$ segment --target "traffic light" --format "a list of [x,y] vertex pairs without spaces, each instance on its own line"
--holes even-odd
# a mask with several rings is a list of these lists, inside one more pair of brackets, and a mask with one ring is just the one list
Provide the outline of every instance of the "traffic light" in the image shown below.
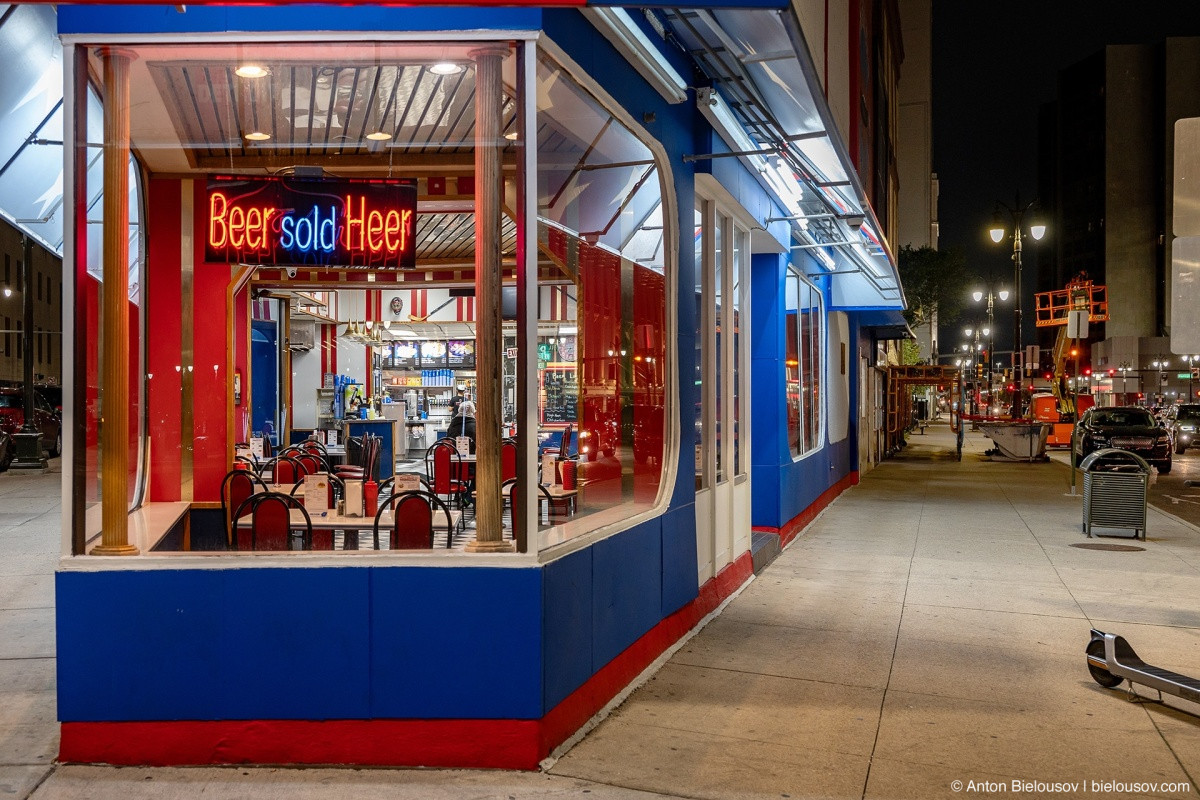
[[1091,376],[1092,374],[1092,369],[1089,367],[1085,367],[1084,370],[1084,375],[1087,376]]
[[1048,381],[1052,380],[1052,374],[1048,372],[1044,374],[1044,379]]
[[977,379],[982,379],[984,376],[984,370],[982,364],[977,364],[975,368],[976,376]]
[[1110,377],[1114,377],[1115,375],[1116,370],[1111,368],[1108,371],[1108,376]]

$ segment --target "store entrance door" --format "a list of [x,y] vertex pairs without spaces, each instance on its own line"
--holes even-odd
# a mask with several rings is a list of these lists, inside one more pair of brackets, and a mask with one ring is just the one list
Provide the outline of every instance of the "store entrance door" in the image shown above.
[[749,231],[726,208],[713,200],[699,199],[695,213],[697,282],[696,418],[696,509],[698,570],[701,585],[750,548],[749,435],[748,412],[748,336],[743,335],[742,324],[748,307]]

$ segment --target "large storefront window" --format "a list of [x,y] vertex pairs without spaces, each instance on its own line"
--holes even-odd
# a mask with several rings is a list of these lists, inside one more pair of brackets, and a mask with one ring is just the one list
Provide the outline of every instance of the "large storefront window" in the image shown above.
[[823,431],[823,389],[821,383],[824,334],[822,322],[822,299],[819,291],[795,271],[789,270],[786,279],[786,357],[785,370],[788,440],[793,457],[799,457],[820,448]]
[[579,435],[577,511],[571,519],[541,531],[543,547],[602,525],[618,522],[655,505],[663,479],[668,374],[666,313],[671,221],[663,213],[663,172],[653,151],[641,137],[543,53],[538,66],[538,204],[541,259],[539,282],[560,286],[574,301],[576,333],[573,362],[578,398],[571,419],[557,419],[552,425]]

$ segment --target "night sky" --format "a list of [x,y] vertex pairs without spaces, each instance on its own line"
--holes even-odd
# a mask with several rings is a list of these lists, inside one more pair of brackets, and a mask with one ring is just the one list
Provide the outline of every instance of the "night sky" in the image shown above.
[[[1169,36],[1200,35],[1200,1],[1128,3],[1111,0],[1017,0],[1005,3],[933,0],[933,164],[940,181],[940,248],[961,247],[972,272],[985,277],[990,272],[1012,289],[1011,242],[994,245],[986,233],[997,200],[1013,205],[1018,190],[1023,202],[1033,199],[1037,188],[1037,118],[1039,106],[1054,99],[1058,71],[1087,57],[1105,45],[1154,42]],[[1011,303],[997,314],[997,351],[1011,348]],[[941,352],[947,353],[963,340],[963,320],[941,331]],[[1036,259],[1027,246],[1022,281],[1026,296],[1037,281],[1032,269]],[[1024,306],[1024,344],[1032,343],[1032,311],[1028,300]]]

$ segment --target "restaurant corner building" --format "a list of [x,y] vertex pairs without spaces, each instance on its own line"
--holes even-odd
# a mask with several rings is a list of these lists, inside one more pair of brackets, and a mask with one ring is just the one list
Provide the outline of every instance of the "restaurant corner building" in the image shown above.
[[[752,577],[752,530],[788,541],[878,457],[881,343],[902,326],[904,300],[882,222],[847,153],[874,160],[870,125],[855,102],[849,144],[840,133],[796,7],[763,2],[689,8],[488,6],[58,6],[57,25],[63,53],[65,438],[63,559],[56,575],[59,707],[62,761],[173,765],[233,763],[404,765],[533,769]],[[446,401],[437,381],[468,388],[477,404],[476,496],[465,528],[424,549],[348,549],[350,532],[312,539],[311,549],[251,550],[222,517],[222,484],[241,443],[273,434],[275,444],[377,431],[385,442],[381,480],[440,434]],[[572,505],[540,502],[544,448],[559,444],[571,425],[579,494]],[[851,3],[853,85],[874,85],[858,56],[859,29],[884,42],[888,3]],[[387,397],[378,419],[346,423],[324,405],[348,375],[369,399]],[[516,480],[501,487],[502,437],[517,443]]]

